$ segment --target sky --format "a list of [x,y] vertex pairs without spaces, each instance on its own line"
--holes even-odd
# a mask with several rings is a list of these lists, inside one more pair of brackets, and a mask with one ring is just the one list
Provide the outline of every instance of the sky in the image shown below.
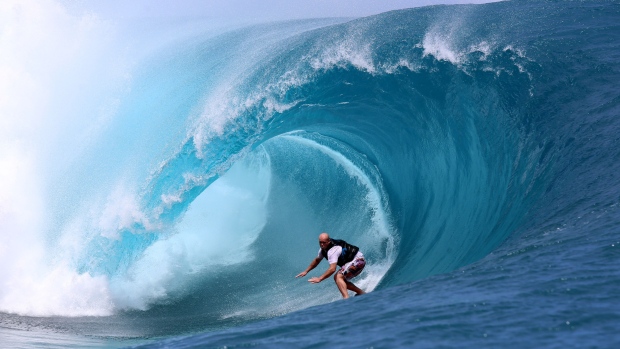
[[121,0],[102,1],[92,0],[63,0],[66,6],[78,9],[84,9],[92,11],[102,18],[126,18],[197,17],[249,22],[292,19],[326,17],[362,17],[392,10],[438,4],[475,3],[491,2],[478,0],[259,0],[221,0],[217,1],[209,0],[135,0],[131,1]]

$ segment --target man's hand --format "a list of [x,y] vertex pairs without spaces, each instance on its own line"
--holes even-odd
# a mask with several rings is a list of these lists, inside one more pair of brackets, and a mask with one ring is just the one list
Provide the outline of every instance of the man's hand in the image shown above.
[[303,277],[307,274],[307,271],[304,271],[300,273],[296,276],[296,278]]
[[312,283],[320,283],[322,280],[318,277],[313,277],[314,278],[310,278],[308,281]]

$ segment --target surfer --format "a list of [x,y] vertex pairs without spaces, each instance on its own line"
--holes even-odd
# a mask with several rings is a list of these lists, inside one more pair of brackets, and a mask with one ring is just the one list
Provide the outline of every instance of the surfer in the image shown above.
[[336,266],[340,266],[340,270],[334,275],[334,279],[339,290],[344,298],[349,298],[347,290],[355,292],[356,296],[366,293],[349,281],[359,275],[365,266],[365,260],[363,254],[360,252],[358,247],[349,244],[343,240],[331,239],[327,233],[323,233],[319,235],[319,241],[320,249],[316,258],[312,260],[308,268],[295,277],[303,277],[320,263],[323,258],[327,259],[330,265],[328,269],[319,277],[310,278],[308,281],[312,283],[318,283],[330,277],[336,270]]

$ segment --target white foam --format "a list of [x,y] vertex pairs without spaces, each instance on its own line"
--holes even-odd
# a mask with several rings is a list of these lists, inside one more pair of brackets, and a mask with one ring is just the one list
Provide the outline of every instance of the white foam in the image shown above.
[[413,72],[417,72],[421,70],[421,66],[419,63],[415,64],[409,61],[404,59],[400,59],[396,64],[385,64],[381,66],[381,71],[388,74],[392,74],[396,73],[399,68],[405,68]]
[[349,64],[358,69],[370,73],[375,73],[376,71],[375,65],[372,58],[370,46],[366,45],[359,46],[352,40],[348,40],[346,41],[341,41],[322,50],[321,49],[321,54],[311,60],[310,63],[311,67],[316,70],[327,70],[332,69],[335,67],[342,68],[346,68]]
[[490,55],[494,48],[494,46],[490,43],[486,41],[482,41],[478,43],[470,46],[467,51],[469,53],[479,52],[483,54],[478,60],[482,61],[486,60],[489,55]]
[[[274,83],[263,86],[257,86],[256,91],[243,97],[240,86],[244,85],[246,81],[234,83],[230,81],[209,96],[205,103],[201,114],[196,120],[188,135],[192,139],[199,158],[203,158],[207,155],[203,151],[205,145],[215,138],[223,136],[227,131],[231,132],[240,127],[253,127],[259,132],[263,122],[270,119],[276,113],[282,113],[296,106],[301,101],[293,101],[285,103],[279,101],[291,88],[303,85],[308,79],[289,71]],[[261,106],[264,112],[253,116],[257,119],[239,120],[244,116],[250,116],[243,113]]]
[[300,101],[295,101],[288,103],[281,103],[273,98],[268,98],[264,103],[265,108],[266,106],[267,112],[263,120],[268,120],[276,113],[282,113],[292,108],[297,105]]
[[259,235],[267,221],[267,213],[266,206],[271,180],[269,160],[266,153],[259,153],[258,157],[248,158],[236,163],[228,172],[213,183],[199,196],[194,200],[177,227],[178,233],[158,241],[149,246],[138,260],[131,265],[127,273],[114,278],[111,282],[112,297],[116,307],[123,309],[147,309],[151,304],[181,297],[190,292],[196,274],[220,266],[247,262],[253,258],[249,247]]
[[50,265],[51,260],[47,250],[46,239],[43,233],[46,222],[44,201],[35,161],[25,153],[18,153],[14,148],[9,151],[4,147],[0,152],[0,229],[2,236],[0,243],[0,264],[6,267],[0,269],[0,311],[33,316],[43,316],[62,315],[66,316],[89,315],[107,315],[111,313],[111,306],[105,278],[94,278],[87,274],[80,275],[65,265]]
[[[0,311],[32,316],[104,316],[112,314],[114,307],[108,289],[108,282],[104,276],[94,277],[88,274],[79,274],[65,266],[58,266],[54,268],[40,270],[36,272],[29,270],[15,281],[2,295],[0,302]],[[39,265],[40,261],[34,261]]]
[[[50,204],[50,191],[55,178],[59,178],[90,141],[94,140],[109,121],[114,108],[106,109],[109,98],[114,95],[110,87],[125,78],[111,73],[122,65],[122,60],[101,52],[109,52],[110,26],[91,14],[71,14],[57,2],[49,0],[4,0],[0,4],[0,127],[0,264],[4,266],[0,271],[0,311],[39,316],[62,315],[66,316],[111,314],[111,308],[105,278],[76,273],[56,252],[50,250],[51,214],[58,209]],[[80,250],[65,239],[64,244],[76,252]],[[114,66],[99,64],[109,59],[115,60]],[[84,105],[89,105],[92,109],[84,109]]]
[[[44,233],[47,220],[43,213],[46,207],[33,173],[37,173],[23,156],[10,162],[6,157],[0,156],[0,229],[3,235],[0,245],[0,264],[10,267],[0,269],[0,311],[32,316],[101,316],[113,314],[115,308],[109,290],[107,277],[101,276],[94,277],[87,273],[77,273],[72,263],[84,253],[84,221],[75,221],[69,225],[58,242],[59,252],[51,248]],[[22,173],[15,170],[21,169]]]
[[227,128],[241,115],[243,111],[257,103],[257,98],[251,96],[245,99],[241,99],[235,95],[236,91],[232,88],[232,82],[229,82],[230,85],[223,86],[209,96],[204,104],[204,107],[200,115],[194,122],[194,126],[190,128],[188,135],[188,139],[192,139],[199,158],[204,158],[206,154],[203,153],[204,146],[210,142],[213,138],[220,137],[224,134]]
[[142,210],[138,202],[137,196],[129,190],[123,185],[118,185],[108,197],[105,205],[102,210],[97,210],[98,222],[98,226],[102,236],[111,239],[119,239],[118,232],[124,230],[128,230],[137,224],[142,226],[149,230],[153,230],[159,225],[150,221],[147,216]]
[[461,58],[461,54],[452,48],[452,45],[447,36],[434,32],[430,32],[425,35],[422,44],[424,48],[424,52],[423,55],[426,56],[432,55],[439,60],[443,60],[448,61],[456,65],[460,64]]
[[432,56],[439,60],[447,61],[462,68],[466,64],[468,55],[476,52],[483,53],[477,60],[484,61],[492,53],[495,48],[494,44],[485,40],[470,45],[464,48],[459,48],[455,41],[458,37],[458,24],[454,24],[444,28],[436,27],[431,29],[425,35],[421,44],[415,46],[423,48],[423,57]]

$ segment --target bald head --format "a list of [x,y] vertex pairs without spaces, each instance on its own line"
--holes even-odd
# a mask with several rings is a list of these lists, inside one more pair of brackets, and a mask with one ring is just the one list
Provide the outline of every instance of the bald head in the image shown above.
[[328,234],[326,233],[321,233],[319,236],[319,244],[322,249],[323,249],[330,245],[330,238]]

